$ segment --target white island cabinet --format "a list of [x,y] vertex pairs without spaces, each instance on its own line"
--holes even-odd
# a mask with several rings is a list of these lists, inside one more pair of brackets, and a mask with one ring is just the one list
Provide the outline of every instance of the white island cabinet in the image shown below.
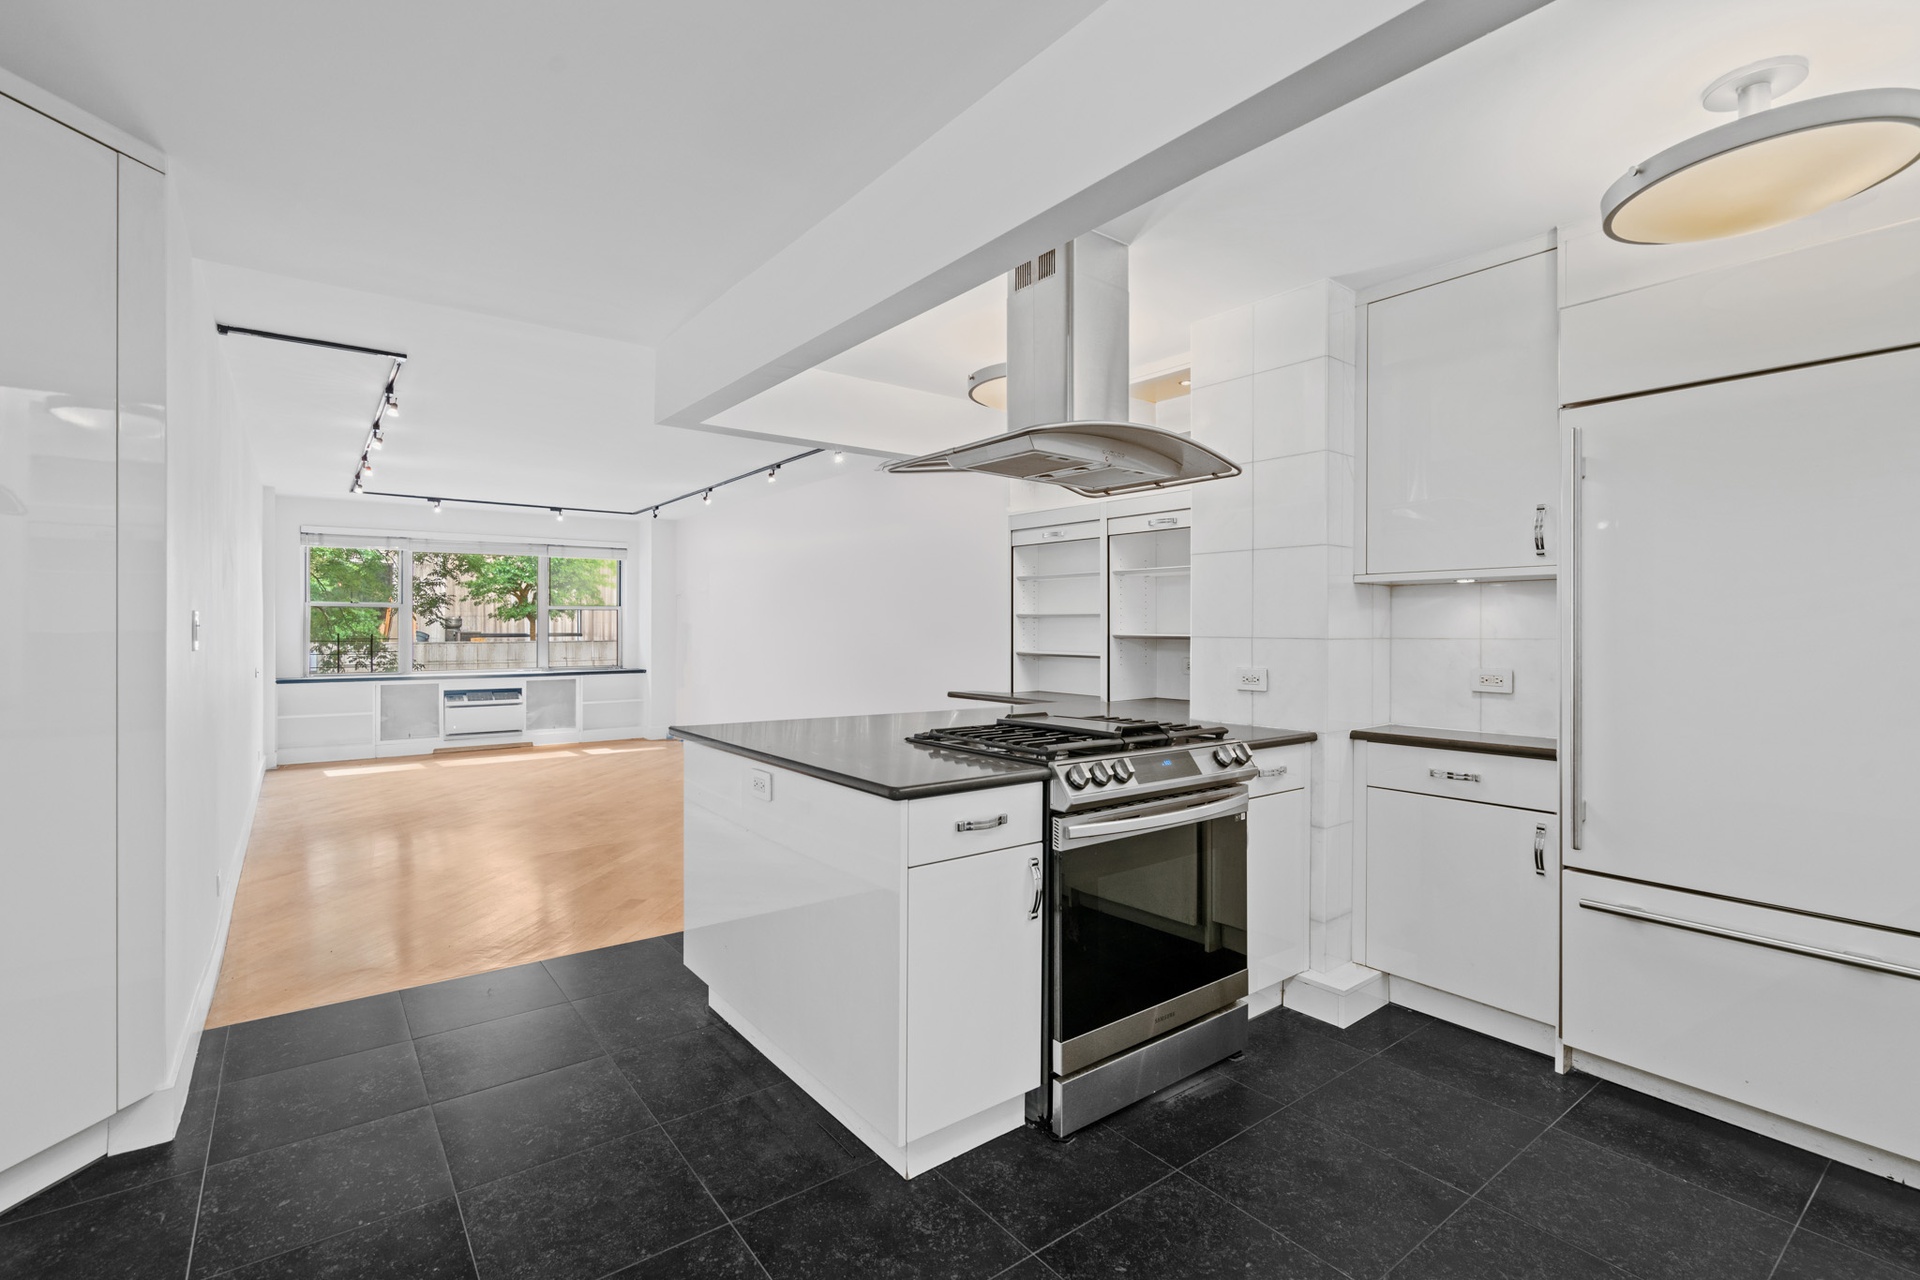
[[690,740],[685,749],[685,962],[709,987],[712,1008],[905,1177],[913,1176],[1024,1123],[1026,1093],[1041,1083],[1041,783],[1031,781],[896,800]]

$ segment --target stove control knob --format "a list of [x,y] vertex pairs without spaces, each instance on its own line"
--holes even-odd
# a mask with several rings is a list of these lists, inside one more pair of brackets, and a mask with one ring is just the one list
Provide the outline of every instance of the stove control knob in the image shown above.
[[1079,764],[1074,764],[1068,768],[1064,775],[1064,779],[1070,788],[1076,790],[1084,789],[1088,782],[1088,776]]
[[1223,768],[1232,766],[1235,762],[1234,752],[1227,746],[1223,744],[1215,748],[1212,753],[1214,761]]
[[1252,759],[1252,750],[1244,743],[1237,742],[1232,746],[1236,762],[1242,765],[1250,763]]
[[1106,786],[1111,779],[1111,775],[1107,765],[1103,762],[1096,762],[1090,768],[1090,779],[1095,786]]
[[1125,758],[1113,762],[1111,766],[1111,772],[1115,781],[1123,783],[1132,780],[1135,775],[1134,767]]

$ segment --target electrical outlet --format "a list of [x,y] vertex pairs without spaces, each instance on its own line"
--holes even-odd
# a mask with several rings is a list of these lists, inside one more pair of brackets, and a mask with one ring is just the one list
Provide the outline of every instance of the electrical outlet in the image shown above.
[[1514,674],[1512,669],[1482,669],[1477,671],[1471,686],[1475,692],[1484,693],[1510,694],[1514,692]]
[[768,770],[752,769],[748,775],[748,792],[750,797],[762,801],[770,801],[772,797],[772,775]]
[[1268,680],[1268,669],[1264,667],[1239,666],[1235,668],[1235,688],[1242,691],[1267,691],[1269,687]]

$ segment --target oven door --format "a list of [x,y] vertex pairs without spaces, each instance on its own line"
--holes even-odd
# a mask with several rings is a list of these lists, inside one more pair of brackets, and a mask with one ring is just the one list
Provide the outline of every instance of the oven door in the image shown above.
[[1247,993],[1247,788],[1235,786],[1054,817],[1052,833],[1051,1067],[1057,1077],[1072,1074],[1234,1004]]

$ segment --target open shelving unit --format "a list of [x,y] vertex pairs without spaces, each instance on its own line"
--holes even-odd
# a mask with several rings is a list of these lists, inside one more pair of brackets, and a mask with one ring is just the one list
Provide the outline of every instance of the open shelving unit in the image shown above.
[[1183,523],[1177,527],[1136,529],[1108,534],[1110,630],[1109,697],[1114,700],[1190,697],[1191,613],[1191,529]]
[[1100,521],[1090,519],[1012,546],[1013,609],[1012,632],[1012,689],[1017,692],[1047,690],[1099,696],[1105,689],[1105,570]]

